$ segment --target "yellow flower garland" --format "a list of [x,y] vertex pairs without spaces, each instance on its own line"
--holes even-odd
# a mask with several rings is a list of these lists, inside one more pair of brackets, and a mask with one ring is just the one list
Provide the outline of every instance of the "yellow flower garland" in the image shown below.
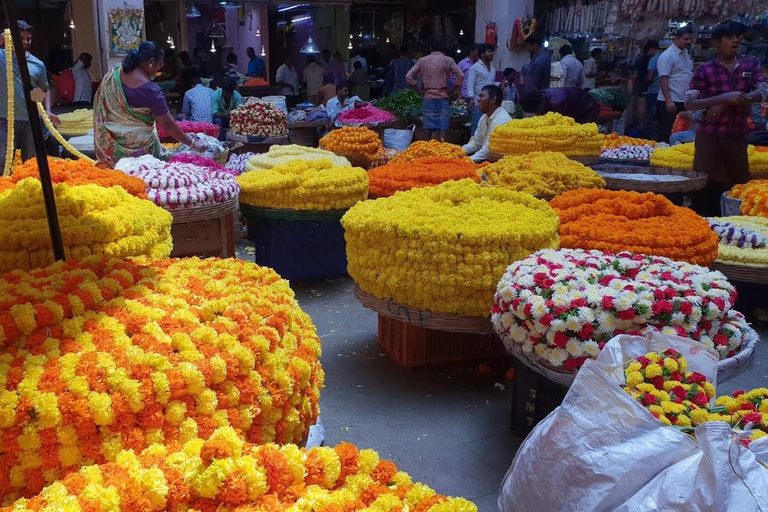
[[6,28],[4,32],[6,65],[7,95],[7,134],[5,158],[5,162],[3,172],[3,176],[9,176],[13,165],[15,144],[15,116],[14,93],[13,52],[13,45],[11,31]]
[[[650,166],[692,170],[694,166],[695,143],[687,143],[669,147],[655,149],[651,155]],[[749,169],[751,173],[765,172],[768,171],[768,152],[758,152],[754,145],[748,145],[748,151]]]
[[241,188],[240,203],[259,207],[300,210],[323,210],[346,209],[358,202],[366,199],[368,191],[368,178],[365,170],[355,167],[336,167],[330,159],[319,160],[295,160],[275,166],[271,169],[244,173],[237,178]]
[[279,165],[298,160],[308,161],[313,160],[329,160],[333,162],[334,167],[346,167],[350,166],[350,162],[345,158],[328,151],[320,149],[297,145],[272,145],[267,153],[254,156],[246,163],[246,171],[255,171],[271,169]]
[[58,116],[61,123],[60,127],[58,131],[70,135],[84,135],[94,128],[93,114],[93,110],[89,109],[78,109],[73,112],[65,113]]
[[318,399],[324,376],[319,360],[321,346],[311,319],[301,310],[287,282],[270,269],[235,259],[197,259],[131,260],[91,257],[78,261],[61,262],[29,273],[18,271],[0,280],[0,348],[0,456],[4,469],[0,474],[0,500],[28,496],[88,464],[119,461],[118,453],[124,449],[139,451],[153,444],[166,444],[210,437],[217,427],[233,426],[245,440],[255,443],[300,443],[318,417]]
[[138,454],[132,451],[124,451],[116,455],[114,463],[87,467],[44,489],[35,498],[20,500],[13,505],[13,511],[34,510],[69,511],[74,509],[121,511],[201,510],[210,511],[248,510],[278,512],[338,512],[358,510],[373,512],[477,512],[477,506],[464,499],[441,496],[424,484],[413,482],[408,474],[399,471],[393,462],[382,460],[374,450],[360,450],[346,442],[334,447],[319,447],[305,450],[293,445],[280,447],[272,444],[257,446],[243,442],[231,427],[215,430],[208,440],[193,439],[181,445],[170,447],[155,445]]
[[596,172],[580,163],[570,159],[561,153],[549,152],[534,152],[526,155],[507,156],[482,170],[492,185],[501,187],[538,196],[554,196],[569,190],[579,188],[601,188],[605,187],[605,181]]
[[[172,243],[170,232],[172,215],[150,201],[132,196],[121,187],[106,188],[96,185],[71,186],[66,184],[53,184],[64,245],[67,257],[81,258],[92,254],[119,257],[146,255],[155,258],[167,257],[171,253]],[[0,272],[43,267],[53,262],[52,247],[43,200],[40,180],[28,178],[19,182],[14,189],[0,193]]]
[[77,158],[85,160],[94,165],[95,161],[86,156],[71,145],[58,131],[51,121],[45,109],[41,103],[37,103],[38,110],[47,128],[58,142],[71,154],[77,157]]
[[421,188],[396,193],[391,197],[362,202],[351,208],[342,219],[346,237],[349,274],[363,290],[379,298],[392,299],[402,304],[436,312],[475,316],[489,316],[496,285],[509,264],[540,249],[559,247],[557,215],[545,202],[527,194],[479,185],[470,180],[447,182],[435,187]]
[[489,140],[489,148],[491,152],[503,154],[525,154],[537,151],[552,151],[562,153],[569,156],[582,156],[599,155],[604,141],[604,136],[599,133],[597,125],[593,123],[583,124],[576,123],[574,119],[555,113],[547,113],[546,115],[510,121],[506,124],[498,127],[491,133]]
[[[768,247],[758,248],[753,248],[748,246],[742,247],[726,244],[721,242],[718,247],[718,252],[717,261],[732,264],[755,265],[768,265]],[[755,231],[763,235],[768,236],[768,219],[763,217],[743,215],[743,216],[720,217],[711,219],[720,222],[726,222],[735,226],[746,228],[750,230]]]

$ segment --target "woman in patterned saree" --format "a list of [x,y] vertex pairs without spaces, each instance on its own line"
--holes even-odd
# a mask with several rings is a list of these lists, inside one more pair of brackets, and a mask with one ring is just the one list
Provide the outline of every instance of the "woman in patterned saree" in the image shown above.
[[105,162],[112,166],[123,157],[136,156],[147,154],[158,156],[161,146],[156,129],[156,124],[161,126],[168,134],[179,142],[187,145],[198,151],[204,150],[200,143],[182,131],[172,117],[162,89],[151,80],[163,66],[163,51],[152,42],[144,42],[126,56],[121,66],[117,66],[105,76],[97,93],[94,105],[94,133],[96,154],[100,162]]

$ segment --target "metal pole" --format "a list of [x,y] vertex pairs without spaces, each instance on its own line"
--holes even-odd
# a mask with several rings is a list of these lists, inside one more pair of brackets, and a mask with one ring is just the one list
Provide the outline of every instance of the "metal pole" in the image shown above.
[[[65,252],[56,206],[55,199],[45,147],[41,120],[37,108],[31,96],[32,86],[24,48],[22,44],[13,0],[2,0],[6,21],[11,32],[18,67],[25,93],[25,99],[35,147],[40,180],[42,187],[43,197],[55,260],[65,260]],[[5,73],[13,73],[13,69],[8,69]]]

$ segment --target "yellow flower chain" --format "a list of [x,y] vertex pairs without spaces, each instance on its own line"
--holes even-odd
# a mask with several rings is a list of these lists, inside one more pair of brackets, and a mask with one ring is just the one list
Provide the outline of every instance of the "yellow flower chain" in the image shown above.
[[14,158],[15,138],[15,119],[13,62],[12,58],[13,52],[13,43],[10,29],[5,29],[4,35],[5,41],[6,72],[7,86],[7,135],[5,161],[3,172],[3,176],[9,176],[11,172]]
[[37,103],[38,110],[46,126],[57,141],[71,154],[90,163],[95,164],[95,161],[83,154],[71,145],[58,131],[51,121],[45,109],[41,103]]
[[558,217],[547,203],[530,195],[494,187],[485,187],[468,180],[447,182],[435,187],[419,188],[397,193],[390,197],[358,203],[342,218],[346,238],[349,274],[363,290],[379,298],[388,299],[417,308],[444,313],[483,317],[489,317],[497,284],[509,264],[542,248],[559,248]]

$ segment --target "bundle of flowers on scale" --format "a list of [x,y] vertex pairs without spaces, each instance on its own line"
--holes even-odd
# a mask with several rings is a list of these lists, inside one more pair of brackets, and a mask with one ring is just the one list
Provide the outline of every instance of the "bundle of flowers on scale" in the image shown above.
[[494,129],[489,138],[489,148],[491,152],[503,154],[524,154],[536,151],[550,151],[562,153],[568,156],[599,156],[605,138],[599,133],[597,125],[593,123],[585,124],[576,123],[574,119],[551,112],[545,115],[511,121]]
[[319,361],[321,346],[311,319],[299,307],[289,286],[273,270],[235,259],[196,259],[132,260],[91,257],[56,264],[29,272],[14,271],[0,280],[0,406],[0,454],[5,470],[0,473],[0,500],[28,496],[88,464],[114,462],[122,449],[139,451],[153,445],[209,438],[219,426],[232,426],[245,439],[256,444],[301,442],[317,419],[319,393],[325,377]]
[[717,261],[732,264],[738,264],[756,266],[768,265],[768,218],[752,216],[732,216],[728,217],[716,217],[708,219],[714,230],[718,235],[720,240],[718,251]]
[[716,350],[721,359],[735,355],[743,344],[748,327],[742,314],[732,310],[737,292],[722,273],[698,266],[659,257],[640,255],[624,252],[616,254],[583,250],[562,249],[558,250],[543,250],[510,265],[498,284],[492,311],[494,328],[507,346],[519,345],[524,353],[534,355],[553,366],[573,370],[579,369],[587,358],[595,358],[608,340],[619,334],[641,335],[653,330],[690,338]]
[[301,511],[336,512],[363,510],[374,512],[477,512],[477,507],[466,499],[441,496],[424,484],[414,483],[409,475],[398,470],[393,462],[382,460],[374,450],[358,450],[353,444],[341,443],[334,448],[320,447],[304,450],[296,446],[256,445],[244,442],[233,428],[221,427],[206,440],[196,438],[169,446],[153,445],[142,452],[124,451],[116,455],[113,463],[88,466],[47,487],[30,499],[19,500],[3,511],[46,510],[93,510],[132,511],[192,510],[297,512]]
[[124,158],[117,162],[115,168],[131,176],[135,176],[147,183],[149,199],[159,206],[171,210],[197,207],[225,202],[237,198],[240,192],[240,188],[232,172],[213,170],[190,163],[178,162],[166,163],[149,155],[136,158]]
[[310,161],[311,160],[330,160],[334,167],[349,167],[350,163],[347,159],[332,152],[317,148],[313,148],[297,145],[272,145],[267,153],[254,155],[247,160],[245,171],[256,171],[270,169],[276,166],[291,162],[298,160]]

